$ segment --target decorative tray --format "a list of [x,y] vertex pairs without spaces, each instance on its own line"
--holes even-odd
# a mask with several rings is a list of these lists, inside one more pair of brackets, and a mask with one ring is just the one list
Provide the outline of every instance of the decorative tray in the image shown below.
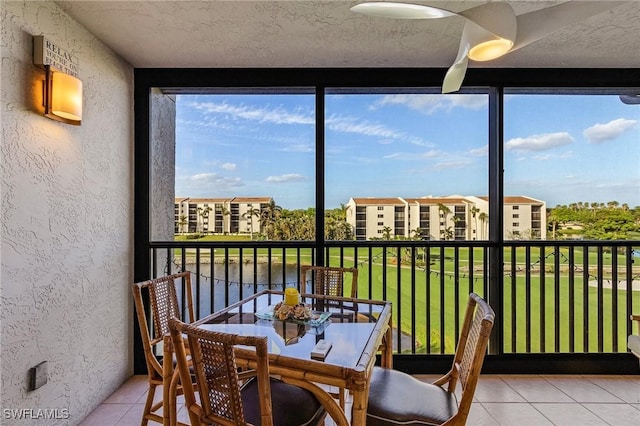
[[[305,319],[292,317],[283,318],[282,321],[288,321],[300,324],[314,326],[318,326],[325,322],[331,315],[331,312],[307,311],[309,317]],[[280,304],[273,304],[255,313],[256,317],[262,320],[280,320],[275,313],[276,309],[280,308]]]

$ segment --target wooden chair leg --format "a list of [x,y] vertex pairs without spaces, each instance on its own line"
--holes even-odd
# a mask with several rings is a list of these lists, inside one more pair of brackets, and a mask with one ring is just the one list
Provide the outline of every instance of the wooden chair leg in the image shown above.
[[149,420],[147,416],[152,412],[153,400],[154,400],[155,392],[157,385],[155,384],[150,384],[146,401],[143,413],[143,417],[142,419],[141,426],[147,426]]
[[177,391],[179,383],[179,373],[177,369],[176,369],[171,379],[171,383],[169,389],[169,406],[170,426],[176,426],[180,424],[177,420],[177,399],[178,393]]
[[[163,369],[162,373],[163,377],[162,381],[163,383],[163,426],[172,426],[173,422],[175,422],[175,394],[172,395],[171,390],[172,379],[174,375],[173,372],[172,353],[171,344],[169,336],[165,336],[163,344],[163,361],[162,365]],[[167,403],[169,400],[169,405],[167,408]],[[174,414],[172,417],[172,409]]]

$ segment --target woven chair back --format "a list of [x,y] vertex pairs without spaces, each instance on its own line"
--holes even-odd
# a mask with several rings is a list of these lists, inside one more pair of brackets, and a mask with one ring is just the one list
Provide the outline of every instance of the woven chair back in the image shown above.
[[454,377],[449,383],[449,391],[454,391],[458,381],[462,392],[459,404],[459,412],[468,415],[475,390],[485,356],[489,338],[494,323],[495,313],[487,302],[475,293],[471,293],[469,299],[454,359],[453,368]]
[[357,280],[358,272],[357,268],[324,267],[320,266],[303,265],[301,268],[301,290],[303,293],[307,292],[306,288],[308,280],[312,283],[314,289],[313,293],[328,296],[335,296],[344,297],[344,282],[346,274],[351,274],[352,279],[351,286],[351,292],[350,297],[357,298]]
[[[183,323],[172,319],[171,323],[173,339],[180,339],[180,333],[187,336],[190,350],[190,355],[200,395],[200,403],[202,407],[202,418],[214,424],[231,425],[244,425],[245,421],[240,390],[241,389],[234,351],[234,345],[255,347],[258,367],[256,371],[260,386],[264,386],[261,390],[260,402],[263,424],[272,422],[271,407],[271,395],[269,383],[268,366],[267,337],[246,336],[210,331]],[[176,347],[179,368],[186,369],[186,359],[181,358]],[[187,405],[193,405],[198,403],[185,392]]]
[[[163,336],[169,336],[168,320],[173,317],[182,319],[176,288],[179,284],[185,287],[185,302],[190,321],[194,321],[194,315],[191,285],[191,272],[186,271],[133,284],[134,299],[140,330],[146,351],[147,345],[152,346],[163,340]],[[150,316],[152,320],[153,327],[148,327],[147,312],[143,299],[143,294],[147,290],[149,297]]]

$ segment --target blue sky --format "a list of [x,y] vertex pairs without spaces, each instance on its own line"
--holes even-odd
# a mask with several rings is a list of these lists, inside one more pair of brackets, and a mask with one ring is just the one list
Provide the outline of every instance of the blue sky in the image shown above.
[[[487,96],[482,94],[330,94],[326,97],[325,120],[326,208],[334,208],[354,197],[408,197],[453,195],[487,195],[488,151]],[[204,197],[271,196],[282,207],[290,209],[312,207],[315,202],[315,103],[313,95],[181,95],[177,97],[176,156],[176,196]],[[605,202],[614,200],[634,206],[640,205],[640,105],[625,105],[615,95],[507,95],[505,107],[505,195],[528,195],[546,201],[548,206],[578,202]]]

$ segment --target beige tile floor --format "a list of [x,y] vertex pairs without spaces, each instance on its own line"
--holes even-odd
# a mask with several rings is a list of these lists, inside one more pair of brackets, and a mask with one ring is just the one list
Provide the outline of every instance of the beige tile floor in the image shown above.
[[[478,384],[467,425],[508,425],[523,426],[564,425],[568,426],[589,425],[640,426],[640,375],[630,376],[564,376],[518,375],[507,376],[483,375]],[[87,426],[139,425],[146,396],[146,376],[133,376],[84,420],[80,425]],[[188,423],[188,417],[181,404],[179,407],[179,420]],[[434,376],[416,376],[429,382]],[[157,392],[157,396],[161,397],[161,392]],[[333,423],[329,420],[326,425]]]

